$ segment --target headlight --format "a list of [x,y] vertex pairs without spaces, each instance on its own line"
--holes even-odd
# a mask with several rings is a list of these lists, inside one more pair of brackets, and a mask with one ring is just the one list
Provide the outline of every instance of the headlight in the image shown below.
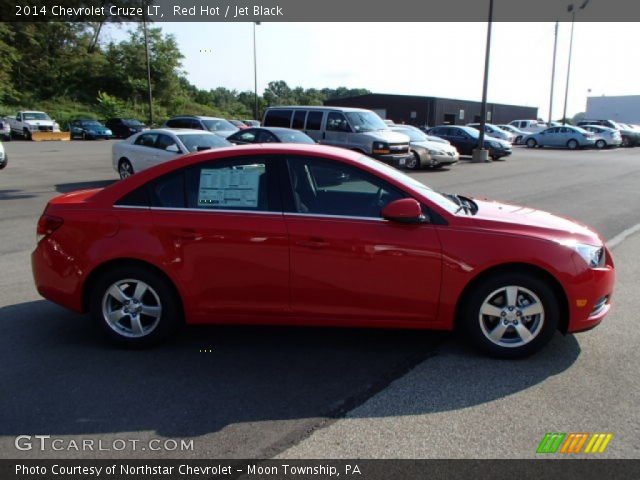
[[431,155],[445,155],[445,153],[444,151],[432,150],[428,150],[428,153]]
[[582,258],[587,264],[591,268],[595,268],[604,266],[605,262],[605,252],[603,246],[599,247],[585,244],[574,244],[570,245]]
[[377,154],[388,154],[390,153],[390,149],[389,145],[385,142],[373,142],[373,148],[372,153]]

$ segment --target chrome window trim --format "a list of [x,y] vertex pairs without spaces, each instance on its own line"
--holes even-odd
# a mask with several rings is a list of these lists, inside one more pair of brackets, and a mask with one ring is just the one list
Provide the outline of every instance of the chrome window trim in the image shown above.
[[284,212],[280,211],[276,212],[275,211],[249,210],[218,209],[191,208],[169,207],[153,207],[147,207],[151,210],[160,211],[183,211],[205,213],[232,213],[267,215],[275,215],[282,216]]
[[292,212],[284,212],[284,216],[290,216],[309,217],[313,218],[336,219],[373,221],[376,222],[388,222],[388,220],[380,217],[365,217],[355,216],[339,215],[319,214],[315,214]]

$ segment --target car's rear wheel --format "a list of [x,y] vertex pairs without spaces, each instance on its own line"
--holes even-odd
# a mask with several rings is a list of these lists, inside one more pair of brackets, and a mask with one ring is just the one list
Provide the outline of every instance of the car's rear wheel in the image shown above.
[[134,171],[132,166],[129,160],[125,158],[124,158],[119,161],[118,168],[119,175],[121,179],[124,179],[129,177],[133,175]]
[[182,323],[182,313],[179,301],[172,285],[168,280],[149,269],[136,266],[130,267],[118,267],[103,274],[96,280],[90,293],[90,315],[111,339],[122,345],[134,347],[150,346],[162,340],[175,331]]
[[567,142],[567,148],[569,148],[571,150],[575,150],[579,147],[579,143],[574,139],[572,139]]
[[602,149],[606,148],[607,144],[605,140],[601,139],[599,140],[597,140],[595,144],[596,148],[601,149]]
[[420,158],[417,152],[413,151],[412,154],[406,161],[405,167],[410,170],[416,170],[420,169]]
[[623,135],[621,145],[624,147],[629,147],[630,145],[630,141],[628,137],[624,136]]
[[517,145],[521,144],[522,140],[522,136],[517,136],[514,143]]
[[461,320],[464,333],[475,346],[489,355],[502,358],[518,358],[527,356],[536,352],[549,342],[557,328],[559,317],[559,304],[556,295],[547,283],[534,274],[513,273],[495,274],[469,293]]
[[535,139],[531,138],[526,141],[526,146],[529,148],[534,148],[537,146],[537,142]]

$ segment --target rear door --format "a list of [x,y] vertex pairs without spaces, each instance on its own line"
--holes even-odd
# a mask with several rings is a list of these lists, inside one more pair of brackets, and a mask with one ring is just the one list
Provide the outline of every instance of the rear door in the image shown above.
[[222,322],[245,321],[249,323],[282,322],[289,308],[289,245],[274,170],[274,158],[254,156],[250,158],[235,158],[199,164],[167,175],[151,185],[152,211],[154,224],[167,256],[166,266],[179,281],[183,291],[188,293],[188,309],[195,322]]
[[431,322],[435,319],[440,291],[441,251],[435,227],[429,224],[409,225],[389,222],[381,217],[381,211],[387,203],[408,195],[378,177],[356,167],[334,160],[310,157],[289,157],[280,183],[290,185],[290,197],[287,201],[285,218],[291,244],[291,307],[294,314],[330,324],[339,324],[345,321],[367,324],[406,325]]
[[156,140],[155,146],[155,150],[149,158],[149,167],[171,160],[186,152],[181,152],[180,148],[175,140],[172,136],[165,134],[159,134]]
[[325,112],[321,111],[315,111],[311,110],[313,111],[309,111],[306,117],[305,129],[305,133],[315,141],[318,143],[323,143],[324,138],[323,131],[323,121]]
[[130,145],[128,157],[132,164],[134,172],[138,172],[147,168],[148,168],[154,164],[152,158],[156,153],[155,145],[158,135],[157,133],[146,133],[137,137],[134,143]]

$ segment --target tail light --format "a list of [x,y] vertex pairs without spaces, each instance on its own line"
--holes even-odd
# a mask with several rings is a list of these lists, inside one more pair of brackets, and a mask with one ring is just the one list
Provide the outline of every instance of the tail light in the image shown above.
[[64,221],[62,218],[46,214],[43,214],[40,218],[38,222],[37,229],[37,242],[39,242],[44,238],[52,234],[63,225]]

